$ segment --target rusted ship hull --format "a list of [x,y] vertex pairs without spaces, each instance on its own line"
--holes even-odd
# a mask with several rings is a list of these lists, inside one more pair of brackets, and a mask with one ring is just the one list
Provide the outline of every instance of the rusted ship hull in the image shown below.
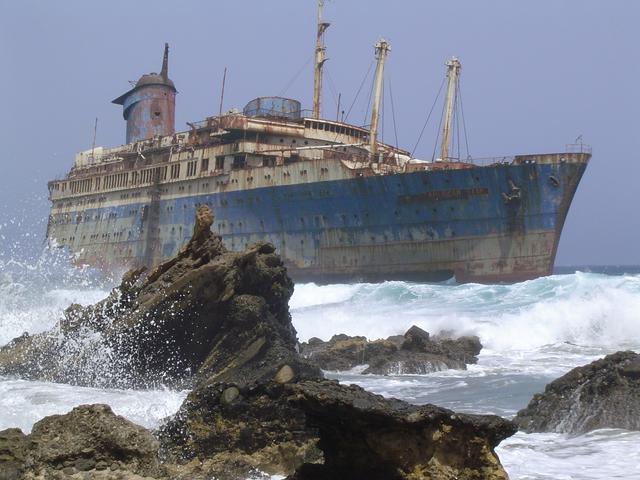
[[[209,204],[215,213],[214,230],[232,250],[259,240],[272,241],[283,257],[294,280],[321,282],[400,280],[439,280],[453,277],[462,282],[514,282],[551,274],[563,223],[590,154],[559,155],[520,157],[517,162],[459,169],[422,171],[214,192],[206,192],[201,179],[177,182],[170,188],[132,189],[125,200],[103,196],[100,204],[76,209],[73,205],[57,210],[50,222],[48,236],[76,252],[78,261],[114,270],[141,264],[153,265],[174,254],[190,236],[195,207],[200,204]],[[305,168],[321,170],[323,162],[305,162]]]

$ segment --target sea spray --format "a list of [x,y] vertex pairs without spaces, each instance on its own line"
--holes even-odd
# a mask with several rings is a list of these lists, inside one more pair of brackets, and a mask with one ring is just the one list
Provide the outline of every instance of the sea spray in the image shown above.
[[512,285],[444,284],[418,284],[402,282],[387,282],[380,284],[370,284],[317,286],[310,284],[296,286],[291,302],[292,316],[301,341],[315,336],[326,340],[335,333],[366,336],[372,339],[403,333],[412,323],[432,333],[445,330],[460,334],[477,334],[487,349],[499,351],[537,349],[566,342],[584,347],[605,348],[617,348],[640,338],[640,275],[610,276],[579,272],[575,274],[552,276]]
[[[550,381],[576,366],[620,349],[640,349],[640,275],[606,275],[578,272],[573,274],[557,275],[512,285],[458,285],[454,283],[424,284],[402,282],[318,286],[311,284],[296,285],[290,305],[293,321],[301,341],[316,336],[326,340],[336,333],[382,338],[404,332],[413,323],[433,333],[447,329],[456,334],[477,334],[484,345],[478,364],[465,371],[450,370],[421,376],[370,376],[354,372],[331,375],[346,383],[357,383],[374,392],[405,399],[413,403],[432,403],[465,412],[494,413],[511,417]],[[563,478],[582,479],[639,477],[636,449],[640,436],[638,432],[599,431],[571,438],[556,434],[518,434],[500,445],[498,452],[512,479],[536,479]],[[25,331],[35,333],[51,326],[70,303],[92,303],[108,294],[115,282],[87,280],[88,270],[81,271],[46,258],[35,261],[5,261],[0,270],[0,344]],[[139,390],[98,389],[4,378],[0,383],[0,428],[15,426],[28,430],[34,422],[46,415],[65,412],[82,403],[104,402],[112,405],[115,411],[145,426],[154,427],[166,416],[176,411],[186,393],[169,389]]]

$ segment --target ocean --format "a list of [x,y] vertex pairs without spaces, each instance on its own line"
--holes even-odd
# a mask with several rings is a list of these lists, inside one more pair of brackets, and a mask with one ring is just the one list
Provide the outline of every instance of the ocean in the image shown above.
[[[297,284],[289,306],[301,342],[315,336],[326,340],[336,333],[367,336],[370,340],[403,333],[414,324],[434,334],[443,330],[479,336],[484,346],[477,364],[464,371],[448,370],[427,375],[379,376],[348,372],[327,372],[327,376],[345,383],[355,383],[373,392],[417,404],[431,403],[463,412],[499,414],[509,419],[549,382],[575,367],[622,349],[640,350],[640,269],[627,267],[584,267],[559,269],[553,276],[511,285],[483,285],[448,282],[432,284],[400,282],[319,286],[312,284]],[[17,260],[18,255],[0,255],[0,346],[24,332],[34,333],[51,328],[70,303],[91,304],[106,296],[115,283],[90,270],[71,268],[63,254],[47,252],[30,260]],[[554,433],[518,434],[502,442],[497,451],[511,479],[598,479],[613,478],[640,479],[640,432],[608,429],[575,436]],[[17,426],[26,432],[43,416],[65,412],[82,403],[109,403],[115,412],[151,429],[177,410],[188,392],[166,389],[142,391],[86,388],[0,377],[0,429]]]

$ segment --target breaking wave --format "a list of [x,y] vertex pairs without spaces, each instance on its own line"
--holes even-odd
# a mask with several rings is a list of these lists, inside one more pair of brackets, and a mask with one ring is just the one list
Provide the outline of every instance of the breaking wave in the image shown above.
[[414,324],[431,332],[450,330],[458,334],[477,334],[488,348],[499,350],[534,348],[550,344],[566,342],[586,346],[619,347],[640,336],[640,275],[607,276],[598,274],[577,272],[569,275],[557,275],[511,285],[447,284],[415,284],[403,282],[387,282],[380,284],[337,285],[321,286],[309,284],[297,286],[291,302],[292,315],[301,340],[315,336],[325,339],[336,333],[359,334],[375,339],[401,333]]

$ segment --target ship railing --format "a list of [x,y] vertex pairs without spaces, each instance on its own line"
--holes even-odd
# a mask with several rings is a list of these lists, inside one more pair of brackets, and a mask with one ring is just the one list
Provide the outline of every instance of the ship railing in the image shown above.
[[592,148],[590,145],[581,143],[573,143],[571,144],[566,144],[565,148],[565,152],[568,153],[584,153],[591,154],[592,152]]
[[511,164],[514,160],[516,156],[510,155],[503,156],[481,157],[470,157],[466,159],[461,160],[462,162],[476,165],[481,166],[485,166],[499,164]]

